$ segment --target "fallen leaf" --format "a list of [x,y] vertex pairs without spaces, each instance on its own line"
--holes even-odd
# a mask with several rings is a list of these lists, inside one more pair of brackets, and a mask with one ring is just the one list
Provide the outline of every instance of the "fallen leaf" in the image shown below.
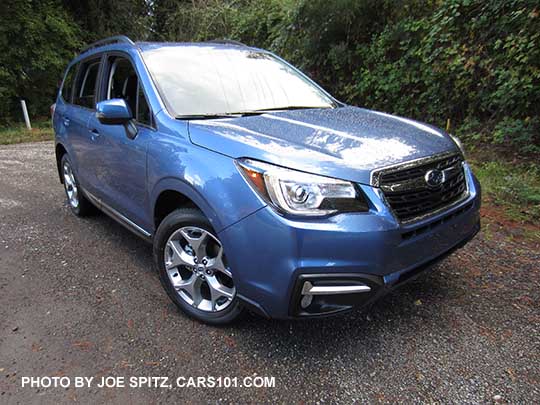
[[229,336],[224,336],[224,340],[227,345],[232,348],[236,347],[236,343],[235,339]]
[[502,335],[503,335],[504,338],[508,338],[512,337],[513,333],[511,330],[505,330]]
[[80,348],[82,350],[89,350],[92,345],[92,343],[88,341],[75,341],[73,344],[73,346]]
[[42,347],[35,343],[33,343],[31,347],[32,351],[34,352],[38,352],[44,349],[42,348],[44,347]]
[[506,371],[510,377],[512,381],[515,381],[516,380],[515,371],[511,368],[507,368]]
[[120,368],[128,368],[133,367],[131,366],[133,365],[126,360],[122,360],[119,365]]

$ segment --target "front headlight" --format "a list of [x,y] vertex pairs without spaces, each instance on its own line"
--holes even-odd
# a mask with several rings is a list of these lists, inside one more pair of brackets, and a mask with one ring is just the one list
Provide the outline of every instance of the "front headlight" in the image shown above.
[[454,142],[460,151],[463,156],[464,159],[465,157],[465,151],[462,142],[455,136],[451,134],[448,134]]
[[249,159],[242,159],[236,161],[240,171],[260,196],[280,211],[289,214],[307,216],[322,216],[342,212],[357,212],[368,211],[369,207],[366,200],[361,191],[350,182],[301,172]]

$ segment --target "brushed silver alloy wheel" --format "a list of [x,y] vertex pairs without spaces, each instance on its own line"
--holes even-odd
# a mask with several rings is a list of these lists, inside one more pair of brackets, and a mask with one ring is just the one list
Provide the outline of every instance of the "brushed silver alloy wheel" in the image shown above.
[[218,312],[227,308],[234,299],[236,292],[231,273],[226,264],[222,245],[215,235],[204,229],[193,226],[187,226],[179,229],[172,233],[166,244],[164,258],[165,266],[169,279],[177,294],[181,299],[193,307],[206,312]]
[[69,204],[74,208],[76,208],[79,206],[78,189],[76,181],[70,163],[66,160],[63,165],[63,171],[64,185],[65,189],[68,199]]

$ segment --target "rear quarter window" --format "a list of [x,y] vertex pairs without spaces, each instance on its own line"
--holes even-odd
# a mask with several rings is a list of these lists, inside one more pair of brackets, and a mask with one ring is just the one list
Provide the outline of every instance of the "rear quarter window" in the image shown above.
[[61,92],[61,96],[64,101],[70,103],[72,102],[72,96],[76,73],[78,67],[78,63],[69,67],[64,77],[64,80],[62,84]]

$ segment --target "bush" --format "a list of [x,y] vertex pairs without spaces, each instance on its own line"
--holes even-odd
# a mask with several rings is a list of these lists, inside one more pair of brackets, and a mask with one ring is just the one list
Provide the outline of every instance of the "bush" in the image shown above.
[[74,52],[81,44],[78,39],[78,28],[55,1],[43,1],[39,2],[7,0],[2,4],[3,12],[0,21],[0,83],[0,122],[5,123],[14,117],[21,117],[19,99],[26,99],[29,113],[34,116],[48,115],[49,107],[54,101],[55,91],[68,61],[74,56]]
[[[358,50],[364,63],[355,72],[355,79],[349,100],[364,100],[370,106],[431,121],[441,125],[449,118],[456,123],[465,124],[469,121],[482,122],[487,129],[499,128],[493,134],[491,141],[511,140],[522,146],[532,143],[539,144],[538,133],[538,120],[527,117],[538,117],[540,113],[540,20],[536,2],[523,0],[507,1],[446,0],[433,13],[420,18],[404,18],[394,25],[387,25],[383,31],[375,36],[370,44],[360,46]],[[510,131],[501,139],[501,130],[515,128],[527,129],[516,138],[517,131]]]

